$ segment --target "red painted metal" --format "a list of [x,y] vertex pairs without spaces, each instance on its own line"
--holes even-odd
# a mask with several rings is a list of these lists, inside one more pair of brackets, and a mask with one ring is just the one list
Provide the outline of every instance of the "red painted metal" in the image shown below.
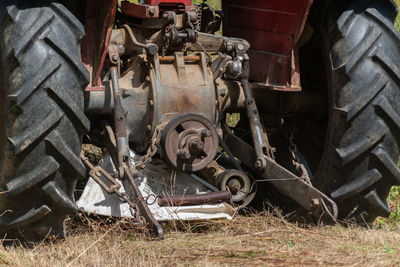
[[124,15],[137,18],[145,19],[154,18],[158,18],[160,13],[159,6],[145,5],[135,4],[125,1],[124,0],[121,4],[121,10]]
[[[243,38],[249,41],[252,47],[249,53],[251,60],[251,80],[257,82],[259,86],[264,86],[273,90],[296,91],[301,90],[300,81],[300,74],[298,60],[298,41],[302,32],[313,0],[259,0],[247,1],[245,6],[242,0],[223,0],[223,6],[226,17],[224,23],[224,35]],[[100,75],[106,57],[108,44],[115,19],[117,0],[102,1],[86,0],[86,12],[85,21],[86,35],[82,48],[82,56],[83,62],[91,74],[91,80],[88,90],[97,90],[102,88]],[[192,6],[192,0],[145,0],[143,5],[136,5],[126,2],[122,4],[127,15],[142,18],[157,17],[158,6],[176,4],[188,7]],[[153,16],[150,11],[151,7],[157,7],[156,11]]]
[[102,1],[92,0],[86,0],[85,19],[85,28],[86,34],[82,46],[82,59],[83,63],[90,73],[90,82],[87,90],[102,90],[102,85],[100,76],[105,60],[107,54],[108,46],[115,20],[117,0]]
[[243,38],[250,42],[251,46],[249,53],[251,60],[251,72],[250,79],[270,89],[288,91],[296,91],[301,90],[298,57],[298,41],[303,31],[309,10],[312,4],[312,0],[259,0],[247,1],[245,6],[242,0],[223,0],[223,7],[225,15],[224,26],[224,35]]
[[164,4],[181,4],[187,6],[191,6],[192,4],[192,0],[144,0],[144,4],[149,5],[156,6]]
[[[87,91],[98,90],[103,90],[102,84],[100,76],[105,60],[107,54],[108,46],[115,20],[117,4],[117,0],[100,1],[96,0],[85,0],[85,25],[86,35],[83,42],[82,49],[82,61],[90,73],[90,82]],[[137,5],[122,1],[122,9],[126,12],[125,15],[142,18],[157,17],[159,16],[159,6],[166,5],[183,5],[187,8],[192,5],[192,0],[144,0],[144,5]],[[153,11],[150,11],[153,7],[155,11],[152,16]]]
[[146,19],[159,18],[160,14],[160,10],[164,8],[171,8],[171,7],[180,9],[184,8],[189,11],[192,6],[192,0],[145,0],[143,4],[137,4],[131,3],[127,1],[123,1],[121,4],[121,11],[124,15],[136,18],[142,19]]

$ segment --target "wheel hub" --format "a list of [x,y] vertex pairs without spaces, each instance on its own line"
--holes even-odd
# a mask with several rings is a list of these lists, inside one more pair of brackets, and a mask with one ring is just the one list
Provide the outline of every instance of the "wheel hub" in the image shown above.
[[193,114],[184,114],[171,120],[164,129],[161,139],[161,145],[164,157],[168,164],[169,164],[176,169],[188,172],[195,172],[204,168],[215,158],[217,151],[219,142],[217,133],[213,125],[205,118],[199,115]]

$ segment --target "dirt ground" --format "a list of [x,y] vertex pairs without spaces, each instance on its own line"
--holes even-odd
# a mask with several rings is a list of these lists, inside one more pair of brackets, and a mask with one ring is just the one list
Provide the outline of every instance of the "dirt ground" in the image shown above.
[[286,221],[281,217],[266,213],[261,215],[245,216],[238,216],[231,221],[223,220],[210,222],[170,224],[164,225],[166,232],[165,239],[161,241],[151,240],[143,233],[131,229],[128,220],[109,222],[105,219],[92,220],[83,215],[66,223],[69,225],[66,242],[42,243],[30,248],[14,247],[0,248],[0,265],[21,266],[178,266],[367,266],[400,266],[400,235],[397,225],[384,225],[376,229],[368,229],[350,226],[311,226],[303,227]]

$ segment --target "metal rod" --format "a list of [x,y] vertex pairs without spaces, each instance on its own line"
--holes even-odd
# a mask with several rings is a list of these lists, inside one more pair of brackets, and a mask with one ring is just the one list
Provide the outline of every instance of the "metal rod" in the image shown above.
[[[241,82],[245,97],[245,101],[246,109],[250,125],[251,132],[252,134],[255,151],[257,158],[255,164],[256,169],[261,170],[265,169],[267,163],[265,157],[265,153],[263,153],[267,151],[267,145],[264,139],[264,134],[262,128],[260,119],[259,114],[256,103],[249,85],[248,75],[243,76],[240,81]],[[247,59],[244,63],[244,69],[248,74],[249,63]]]
[[[183,57],[185,63],[186,62],[199,62],[201,59],[202,58],[198,55],[188,55]],[[174,56],[160,56],[159,59],[160,62],[163,63],[172,63],[176,61],[176,57]]]
[[163,230],[159,222],[155,219],[148,206],[134,178],[130,172],[126,165],[124,166],[125,172],[125,179],[121,180],[127,193],[133,202],[137,204],[138,211],[140,216],[144,217],[144,218],[148,224],[148,227],[152,229],[153,235],[163,240],[163,234],[164,236]]
[[221,191],[217,192],[214,192],[206,194],[190,195],[182,195],[170,196],[166,196],[159,198],[158,202],[159,206],[164,207],[186,206],[199,205],[210,204],[214,204],[226,202],[230,202],[232,198],[231,192],[227,191]]
[[129,164],[129,146],[126,127],[126,115],[121,103],[120,91],[118,79],[118,71],[117,66],[112,66],[110,69],[114,98],[114,112],[115,134],[117,142],[118,156],[118,164],[119,168],[120,178],[123,178],[124,173],[123,164]]
[[205,186],[209,189],[215,192],[218,192],[219,190],[219,189],[209,183],[200,177],[193,173],[192,172],[191,176],[193,179]]
[[118,154],[119,174],[129,199],[123,200],[137,207],[136,214],[139,222],[143,218],[145,219],[145,223],[151,228],[154,235],[160,238],[163,238],[163,231],[161,225],[156,221],[149,208],[131,172],[132,171],[131,167],[129,143],[126,127],[126,115],[121,103],[118,69],[120,62],[117,46],[109,46],[109,52],[110,60],[112,64],[110,69],[113,91],[115,105],[114,106],[114,114],[115,132]]
[[127,31],[130,38],[133,44],[134,45],[138,47],[143,48],[151,55],[153,56],[158,53],[159,48],[158,47],[156,44],[152,43],[146,43],[148,44],[141,43],[137,40],[132,31],[132,30],[129,25],[125,24],[121,26]]

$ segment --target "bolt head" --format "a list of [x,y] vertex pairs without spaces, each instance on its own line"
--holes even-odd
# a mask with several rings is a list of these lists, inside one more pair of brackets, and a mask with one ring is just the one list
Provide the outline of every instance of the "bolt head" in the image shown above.
[[259,158],[255,163],[255,167],[258,169],[262,168],[262,162]]
[[186,149],[182,149],[177,152],[177,157],[180,159],[186,160],[191,158],[191,156],[190,152]]
[[219,88],[219,93],[221,97],[225,97],[227,92],[226,93],[226,89],[225,88],[221,88],[220,90]]
[[241,186],[240,181],[239,181],[236,179],[232,179],[230,180],[229,180],[227,184],[229,188],[232,193],[237,193],[241,188]]
[[209,137],[211,136],[211,132],[209,130],[205,129],[204,128],[201,132],[201,136],[202,138]]
[[190,147],[190,152],[197,154],[201,153],[204,147],[204,142],[203,142],[200,140],[194,140],[190,142],[189,149]]
[[227,42],[226,45],[226,50],[229,52],[233,50],[233,44],[229,42]]
[[315,208],[319,207],[320,203],[319,199],[315,198],[311,200],[311,208],[315,209]]
[[146,48],[148,49],[146,49],[149,54],[153,56],[156,55],[159,51],[159,47],[155,44],[151,44]]
[[119,44],[118,47],[118,51],[120,55],[124,55],[125,53],[125,47],[121,44]]

